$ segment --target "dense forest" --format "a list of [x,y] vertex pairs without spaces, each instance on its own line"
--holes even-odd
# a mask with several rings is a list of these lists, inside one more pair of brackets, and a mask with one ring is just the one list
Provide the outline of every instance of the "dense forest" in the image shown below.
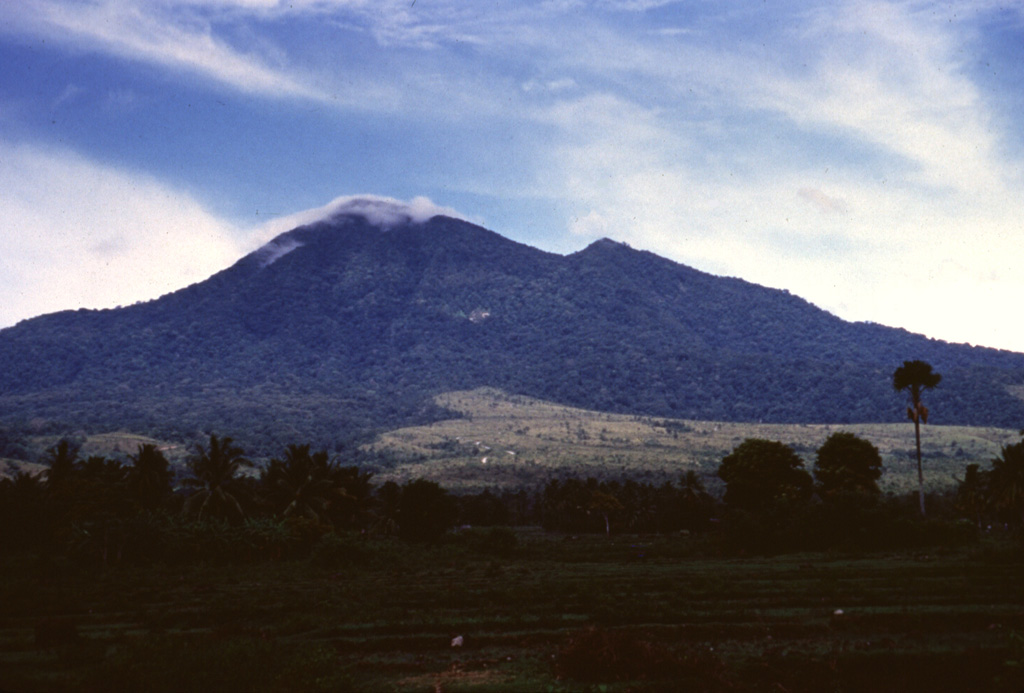
[[903,420],[901,400],[887,384],[888,373],[908,355],[930,361],[946,378],[933,396],[936,423],[1017,427],[1024,418],[1024,355],[946,343],[874,324],[847,323],[788,293],[707,274],[605,239],[567,257],[542,252],[465,222],[443,217],[384,230],[355,215],[293,230],[208,280],[150,302],[112,310],[67,312],[43,316],[0,331],[0,424],[37,432],[130,430],[180,442],[210,430],[232,430],[239,441],[267,456],[297,438],[332,450],[382,430],[446,417],[431,398],[441,392],[485,386],[594,410],[707,420],[830,423]]

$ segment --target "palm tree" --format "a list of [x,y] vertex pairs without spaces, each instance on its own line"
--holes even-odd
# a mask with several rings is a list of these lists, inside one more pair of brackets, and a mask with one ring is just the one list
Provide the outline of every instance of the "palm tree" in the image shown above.
[[155,444],[139,444],[137,454],[129,456],[133,464],[129,472],[129,483],[133,499],[143,510],[157,510],[164,500],[170,496],[172,474],[168,461],[161,450]]
[[261,482],[275,513],[279,513],[283,517],[303,517],[319,522],[326,522],[331,499],[338,493],[333,477],[336,468],[328,460],[326,450],[310,454],[310,445],[288,445],[283,459],[273,458],[261,475]]
[[57,444],[47,449],[44,461],[49,463],[49,468],[46,472],[47,487],[52,491],[61,487],[69,480],[75,471],[79,448],[66,439],[61,439]]
[[934,389],[940,382],[943,376],[933,371],[932,366],[926,362],[918,360],[904,362],[893,374],[893,386],[896,391],[908,391],[910,396],[911,404],[907,409],[908,418],[914,422],[915,429],[916,451],[919,487],[919,499],[921,516],[925,516],[925,507],[923,474],[921,458],[920,423],[927,423],[928,410],[921,401],[922,390]]
[[249,467],[253,464],[244,457],[244,451],[233,443],[233,439],[229,437],[219,438],[211,433],[208,450],[201,444],[196,445],[196,452],[187,462],[191,477],[185,480],[184,484],[199,489],[186,500],[183,509],[184,514],[193,515],[200,521],[211,516],[217,516],[240,519],[245,516],[237,493],[237,476],[242,467]]
[[354,466],[344,466],[332,465],[330,477],[335,490],[328,508],[329,514],[335,526],[352,529],[365,527],[370,520],[373,497],[372,472],[365,472]]

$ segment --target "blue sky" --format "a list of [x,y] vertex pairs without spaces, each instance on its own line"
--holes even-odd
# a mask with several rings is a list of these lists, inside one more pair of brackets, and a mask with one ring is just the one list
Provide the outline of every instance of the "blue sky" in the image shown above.
[[423,197],[517,241],[564,254],[602,237],[610,237],[704,270],[789,290],[846,319],[879,322],[944,339],[1024,351],[1024,323],[1017,314],[1024,295],[1024,6],[1019,2],[795,2],[623,0],[401,0],[23,0],[0,4],[0,326],[53,310],[132,304],[199,281],[264,243],[304,213],[345,195],[370,194],[405,200]]

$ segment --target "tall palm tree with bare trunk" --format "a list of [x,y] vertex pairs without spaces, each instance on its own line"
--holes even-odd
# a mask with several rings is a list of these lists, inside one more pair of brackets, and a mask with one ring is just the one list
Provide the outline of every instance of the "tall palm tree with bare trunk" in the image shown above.
[[910,404],[907,408],[908,418],[914,422],[915,431],[917,467],[918,473],[920,514],[925,515],[925,504],[921,448],[920,425],[927,422],[928,410],[921,401],[922,391],[935,388],[940,382],[942,377],[939,373],[935,372],[929,363],[918,360],[904,362],[893,374],[893,386],[896,391],[908,391],[910,398]]

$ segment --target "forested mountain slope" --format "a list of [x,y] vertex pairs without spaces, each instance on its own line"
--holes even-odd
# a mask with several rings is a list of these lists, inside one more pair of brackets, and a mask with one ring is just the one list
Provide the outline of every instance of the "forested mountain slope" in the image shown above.
[[322,444],[443,415],[429,399],[440,392],[487,386],[590,409],[685,418],[787,422],[897,421],[904,415],[901,400],[891,389],[891,372],[905,359],[927,359],[945,378],[929,400],[934,422],[1019,427],[1024,421],[1024,401],[1013,395],[1024,387],[1024,355],[946,343],[878,325],[845,322],[793,295],[735,279],[716,277],[606,239],[568,257],[545,253],[466,222],[446,217],[381,225],[354,213],[291,230],[210,279],[147,303],[111,310],[62,312],[29,320],[0,332],[0,423],[15,425],[46,422],[91,430],[128,429],[174,437],[212,429],[259,446],[309,440]]

